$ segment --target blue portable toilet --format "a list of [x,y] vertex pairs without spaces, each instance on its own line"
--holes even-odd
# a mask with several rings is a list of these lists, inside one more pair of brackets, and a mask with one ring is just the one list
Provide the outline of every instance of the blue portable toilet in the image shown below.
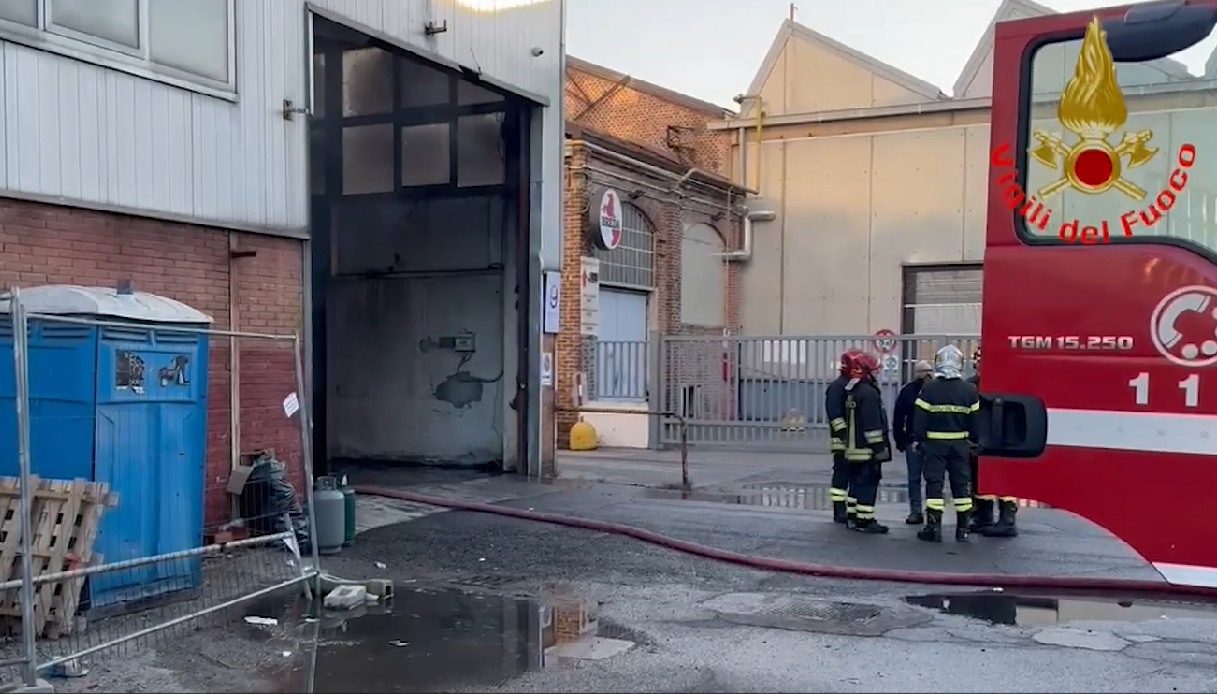
[[[20,296],[27,313],[73,317],[107,324],[95,325],[29,318],[29,368],[31,472],[45,479],[86,479],[107,484],[118,496],[118,504],[104,512],[93,555],[107,563],[193,549],[200,545],[203,534],[208,338],[205,334],[176,332],[172,328],[209,328],[212,317],[172,299],[140,292],[70,285],[50,285],[21,290]],[[200,558],[169,560],[91,576],[81,602],[96,608],[198,586],[202,579]],[[15,476],[19,473],[15,404],[15,370],[13,366],[13,333],[9,299],[0,299],[0,413],[0,460],[0,475]]]

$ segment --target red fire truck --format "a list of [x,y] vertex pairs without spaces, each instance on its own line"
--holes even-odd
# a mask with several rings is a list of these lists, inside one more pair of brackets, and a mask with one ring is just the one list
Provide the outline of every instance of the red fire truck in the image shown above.
[[1183,63],[1204,64],[1217,20],[1217,0],[1179,0],[1001,22],[995,27],[990,171],[982,326],[983,378],[989,428],[984,437],[980,492],[1034,499],[1081,515],[1115,534],[1151,563],[1172,584],[1217,586],[1217,513],[1210,504],[1217,493],[1217,57],[1208,57],[1207,71]]

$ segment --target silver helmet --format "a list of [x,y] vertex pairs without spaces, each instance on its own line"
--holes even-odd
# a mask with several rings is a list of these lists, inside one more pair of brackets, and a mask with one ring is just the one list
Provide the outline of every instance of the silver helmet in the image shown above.
[[963,355],[960,349],[953,345],[949,345],[938,350],[935,357],[935,377],[945,379],[957,379],[962,377],[963,359]]

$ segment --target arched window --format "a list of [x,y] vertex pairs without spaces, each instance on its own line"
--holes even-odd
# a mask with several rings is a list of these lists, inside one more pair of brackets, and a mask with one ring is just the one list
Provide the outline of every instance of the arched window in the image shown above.
[[725,285],[723,243],[715,228],[703,223],[686,226],[681,241],[681,293],[680,322],[689,325],[720,327],[724,325],[725,299]]
[[654,230],[649,221],[639,208],[632,204],[623,201],[622,208],[622,237],[619,246],[612,250],[593,249],[593,257],[600,259],[600,283],[605,284],[630,287],[648,290],[654,288]]

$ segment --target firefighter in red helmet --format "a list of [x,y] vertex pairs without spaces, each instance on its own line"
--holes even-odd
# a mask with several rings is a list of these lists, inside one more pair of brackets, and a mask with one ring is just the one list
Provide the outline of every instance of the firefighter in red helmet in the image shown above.
[[856,510],[856,500],[850,493],[849,485],[850,477],[850,465],[845,456],[847,427],[846,411],[847,387],[857,367],[857,360],[864,353],[857,349],[849,349],[842,353],[839,360],[839,376],[826,388],[825,399],[825,410],[828,421],[830,440],[830,450],[833,460],[830,492],[833,508],[833,516],[834,522],[853,527]]
[[[847,522],[852,529],[868,534],[884,534],[889,529],[876,520],[875,509],[881,477],[881,464],[892,459],[889,428],[886,414],[875,378],[880,362],[872,355],[853,349],[842,355],[841,365],[846,382],[838,388],[834,388],[842,379],[837,379],[825,395],[830,428],[840,440],[837,445],[848,467],[848,479],[846,501]],[[839,487],[834,486],[834,512],[838,507],[836,503]],[[837,459],[834,450],[834,464]]]

